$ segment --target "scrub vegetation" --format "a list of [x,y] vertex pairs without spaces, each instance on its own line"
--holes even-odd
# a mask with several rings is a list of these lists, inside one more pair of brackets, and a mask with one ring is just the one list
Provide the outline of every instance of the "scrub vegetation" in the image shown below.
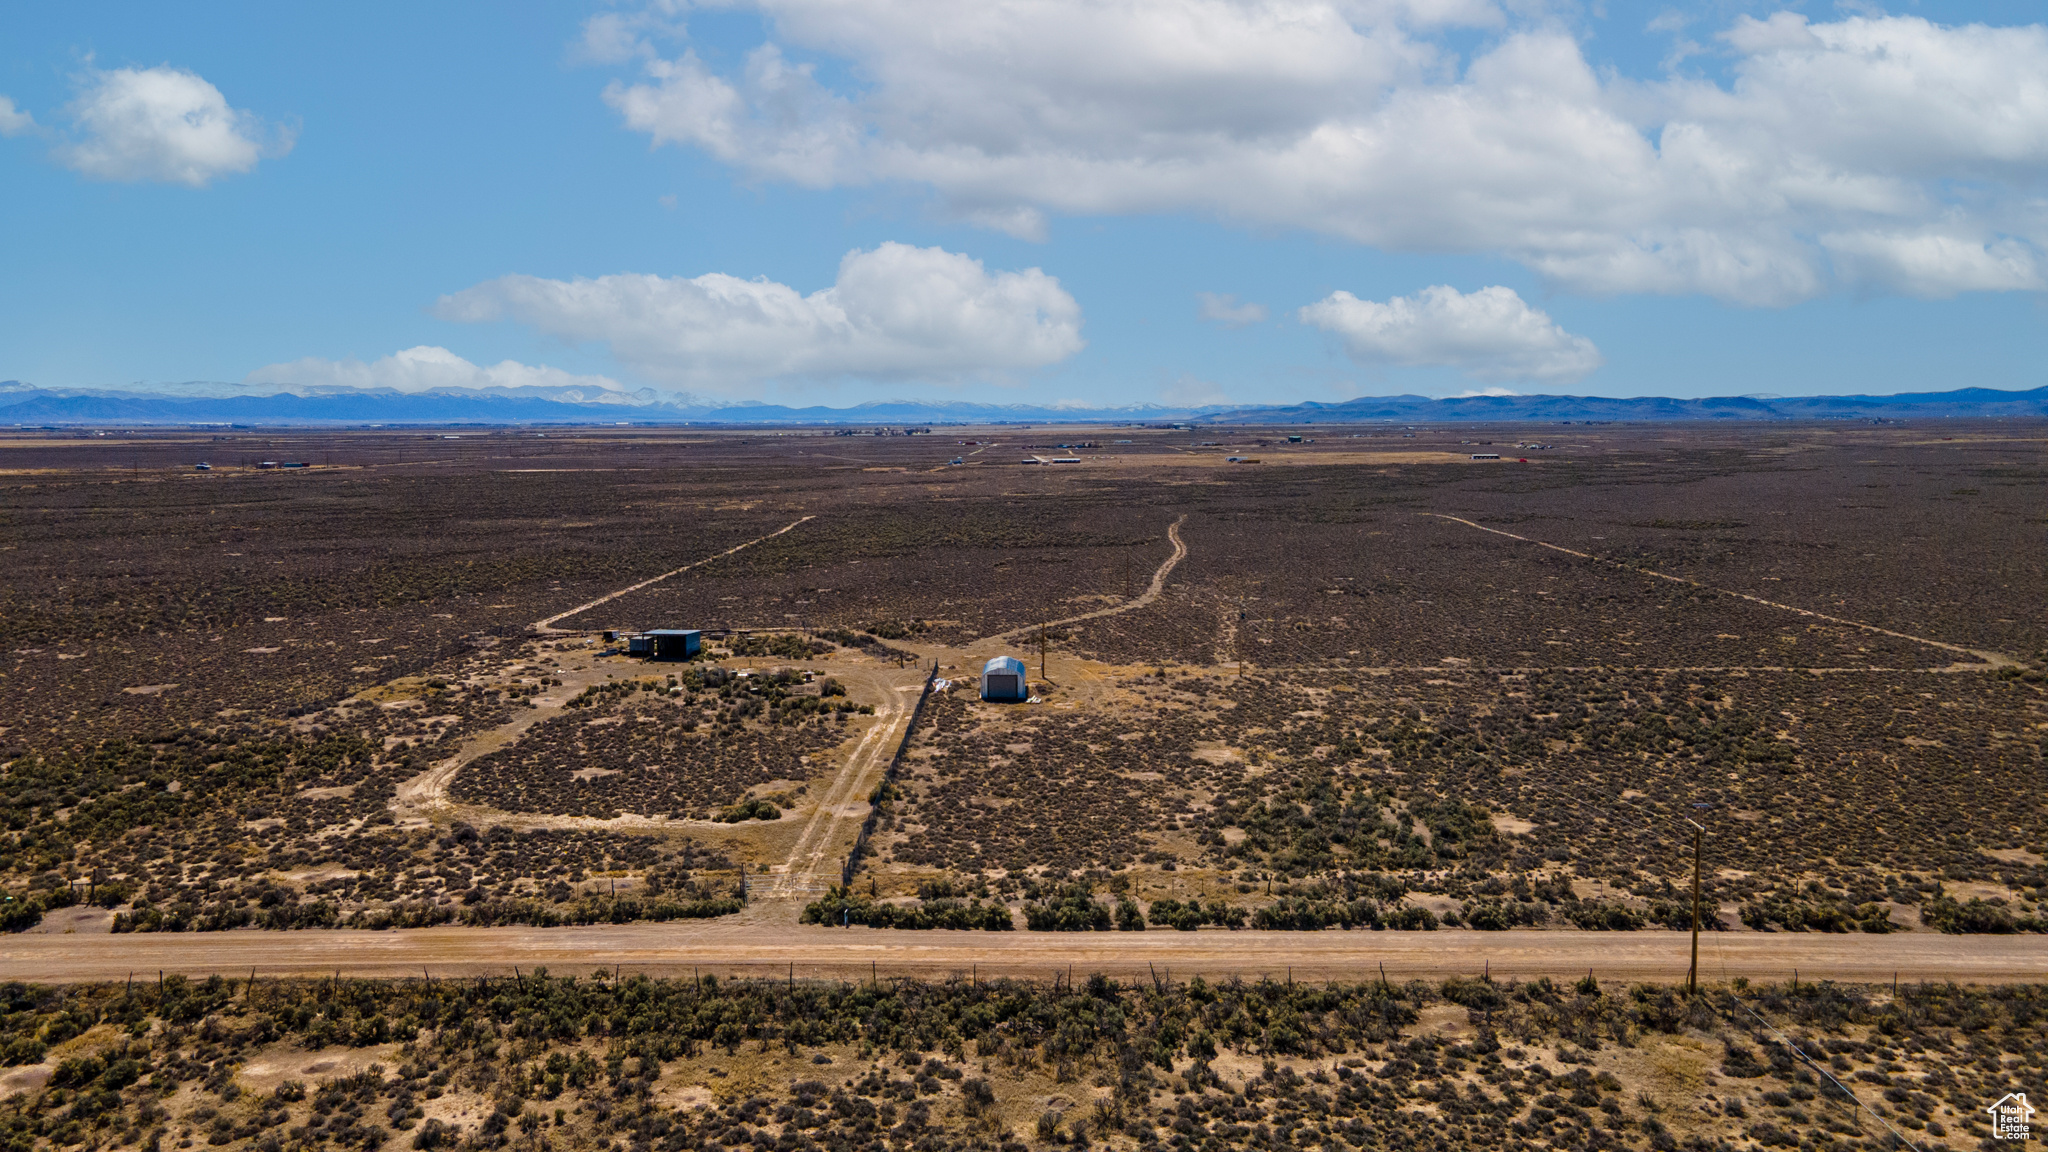
[[1915,984],[1892,990],[1809,983],[1709,988],[1694,998],[1668,987],[1459,978],[1438,983],[1148,982],[818,982],[548,975],[476,980],[156,980],[107,985],[0,987],[0,1031],[10,1095],[0,1107],[0,1137],[8,1148],[311,1148],[990,1149],[1106,1148],[1146,1152],[1244,1146],[1339,1149],[1893,1147],[1896,1132],[1928,1151],[1976,1147],[1989,1136],[1982,1108],[2008,1091],[2041,1089],[2048,992],[2036,985],[1977,989]]
[[[2048,928],[2048,629],[2025,597],[2048,580],[2039,459],[2005,428],[1557,427],[1483,465],[1513,431],[1353,428],[1294,445],[1270,431],[1133,429],[1066,469],[1024,467],[1009,447],[884,438],[683,431],[138,435],[13,434],[0,491],[0,928],[83,931],[653,920],[737,907],[743,871],[777,867],[836,794],[822,833],[840,860],[870,787],[832,789],[876,725],[900,723],[904,697],[882,673],[940,664],[957,685],[931,699],[872,815],[858,873],[831,895],[809,884],[785,914],[871,927],[1224,932],[1240,928],[1620,931],[1691,926],[1691,824],[1704,825],[1702,899],[1709,931],[2003,934]],[[1056,672],[1033,679],[1041,704],[997,707],[972,698],[966,661],[1044,644]],[[605,629],[704,628],[706,655],[685,665],[643,664],[597,639]],[[241,466],[279,456],[312,463],[286,473]],[[1141,601],[1177,539],[1187,552]],[[1264,464],[1222,465],[1252,447]]]

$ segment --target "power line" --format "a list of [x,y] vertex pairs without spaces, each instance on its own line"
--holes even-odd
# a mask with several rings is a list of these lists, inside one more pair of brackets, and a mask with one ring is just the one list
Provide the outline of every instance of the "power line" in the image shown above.
[[[1844,1094],[1860,1111],[1868,1111],[1897,1141],[1915,1152],[1920,1152],[1917,1145],[1908,1140],[1878,1112],[1867,1105],[1852,1091],[1838,1080],[1824,1067],[1815,1062],[1784,1034],[1765,1020],[1746,1003],[1731,994],[1730,999],[1791,1052]],[[1647,821],[1588,804],[1576,798],[1555,793],[1546,786],[1529,782],[1531,787],[1584,810],[1591,810],[1636,826],[1646,832],[1655,831]],[[1716,936],[1715,949],[1722,971],[1724,983],[1727,979],[1725,955],[1721,947],[1721,941]],[[1689,980],[1696,991],[1697,965],[1697,927],[1695,927],[1693,964]],[[1696,821],[1680,817],[1700,831],[1705,831]],[[1696,917],[1698,895],[1695,891]]]
[[1839,1090],[1862,1111],[1867,1111],[1892,1134],[1897,1141],[1915,1152],[1919,1152],[1918,1146],[1909,1141],[1878,1112],[1864,1103],[1825,1068],[1810,1058],[1792,1041],[1758,1014],[1739,998],[1730,996],[1734,1003],[1745,1011],[1759,1026],[1768,1031],[1786,1048]]

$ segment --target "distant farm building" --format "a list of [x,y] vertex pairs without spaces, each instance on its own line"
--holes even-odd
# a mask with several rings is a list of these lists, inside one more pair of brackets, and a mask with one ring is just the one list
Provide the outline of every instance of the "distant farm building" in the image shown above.
[[981,675],[981,695],[984,700],[999,701],[1013,701],[1026,699],[1028,694],[1027,671],[1025,664],[1015,657],[999,656],[988,661]]
[[629,640],[629,654],[641,654],[656,660],[689,660],[701,652],[701,630],[653,629]]

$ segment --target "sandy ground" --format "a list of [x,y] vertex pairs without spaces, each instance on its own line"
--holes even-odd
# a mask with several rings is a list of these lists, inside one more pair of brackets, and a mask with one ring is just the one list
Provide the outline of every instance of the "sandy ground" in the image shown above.
[[[942,978],[957,972],[1049,977],[1056,972],[1142,974],[1151,969],[1180,976],[1363,979],[1385,972],[1391,980],[1481,973],[1520,978],[1577,976],[1591,971],[1603,979],[1677,981],[1686,973],[1688,936],[1670,932],[1243,932],[1045,933],[891,932],[728,921],[543,929],[515,928],[154,934],[9,936],[0,939],[0,979],[45,982],[101,981],[159,972],[287,975],[341,973],[362,976],[493,974],[544,966],[559,974],[619,966],[651,973],[719,972],[830,978],[876,973]],[[1947,980],[1970,983],[2048,980],[2048,942],[2037,936],[1849,935],[1732,933],[1702,937],[1699,977],[1717,983],[1735,977],[1842,981]]]

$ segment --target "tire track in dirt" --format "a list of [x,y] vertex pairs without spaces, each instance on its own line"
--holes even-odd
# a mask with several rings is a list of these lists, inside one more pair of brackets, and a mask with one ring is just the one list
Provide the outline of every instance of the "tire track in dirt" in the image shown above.
[[[466,737],[452,754],[399,784],[388,807],[396,817],[431,818],[430,811],[446,811],[454,806],[447,796],[453,781],[463,768],[483,756],[508,747],[533,726],[563,714],[563,704],[588,684],[600,682],[596,668],[579,675],[568,673],[569,682],[542,696],[530,698],[530,707],[521,710],[505,723]],[[519,818],[522,814],[505,812],[505,818]]]
[[[462,742],[453,755],[429,766],[426,770],[398,784],[388,808],[397,819],[431,819],[437,814],[524,830],[538,829],[629,832],[670,831],[692,827],[720,827],[710,821],[647,816],[627,813],[608,819],[548,813],[520,812],[452,801],[447,793],[461,770],[485,756],[510,746],[533,725],[564,714],[564,708],[558,704],[540,704],[500,726],[475,734]],[[589,674],[568,686],[601,682]],[[565,701],[574,694],[561,689]]]
[[679,827],[691,821],[659,821],[643,816],[622,815],[614,820],[515,812],[476,805],[459,805],[447,796],[452,783],[463,769],[480,758],[511,746],[532,727],[565,714],[567,703],[592,685],[604,683],[611,677],[594,659],[587,667],[555,668],[549,673],[560,682],[532,698],[505,723],[466,736],[449,755],[398,785],[388,809],[399,818],[433,818],[434,813],[446,815],[460,808],[471,809],[471,814],[513,827],[530,828],[638,829]]
[[882,697],[876,704],[876,721],[864,733],[834,780],[828,785],[794,845],[782,871],[760,897],[781,900],[805,898],[817,885],[817,875],[840,819],[853,819],[844,810],[867,793],[863,790],[872,787],[871,777],[878,777],[891,755],[911,712],[901,699],[902,693],[886,677],[876,675]]
[[1131,600],[1115,606],[1061,619],[1027,625],[972,642],[1002,641],[1040,627],[1052,627],[1112,616],[1142,608],[1154,602],[1162,595],[1164,583],[1174,569],[1188,554],[1188,549],[1178,531],[1187,518],[1184,513],[1169,525],[1166,535],[1173,546],[1173,553],[1163,561],[1153,575],[1147,590]]
[[535,623],[531,627],[543,634],[571,631],[552,627],[559,621],[580,614],[610,601],[668,579],[681,573],[712,562],[788,532],[816,516],[806,515],[776,531],[743,543],[711,556],[616,591]]
[[[480,758],[510,746],[535,725],[566,714],[565,703],[587,687],[610,679],[600,666],[577,672],[564,672],[568,680],[502,725],[467,736],[452,754],[398,785],[388,808],[399,819],[462,819],[520,830],[538,829],[642,833],[690,831],[695,834],[732,832],[734,827],[714,820],[622,813],[610,819],[554,813],[514,811],[452,800],[447,793],[460,772]],[[820,837],[820,817],[843,808],[859,796],[866,766],[871,768],[879,751],[883,763],[901,728],[895,722],[906,711],[893,684],[879,672],[867,674],[874,684],[862,684],[862,673],[836,673],[874,697],[877,722],[861,735],[843,771],[826,787],[827,795],[799,834],[798,851],[814,841],[812,873],[830,842],[829,821]],[[778,882],[758,894],[765,899],[783,896]],[[868,762],[850,782],[847,777],[865,756]]]
[[1838,617],[1740,592],[1713,586],[1691,578],[1624,564],[1593,554],[1572,549],[1482,525],[1467,519],[1440,513],[1419,513],[1426,516],[1447,520],[1479,530],[1629,572],[1636,573],[1743,600],[1806,617],[1912,642],[1957,654],[1976,657],[1983,665],[1956,665],[1950,670],[1979,671],[2017,665],[2018,661],[2001,653],[1975,649],[1900,632],[1861,622]]

